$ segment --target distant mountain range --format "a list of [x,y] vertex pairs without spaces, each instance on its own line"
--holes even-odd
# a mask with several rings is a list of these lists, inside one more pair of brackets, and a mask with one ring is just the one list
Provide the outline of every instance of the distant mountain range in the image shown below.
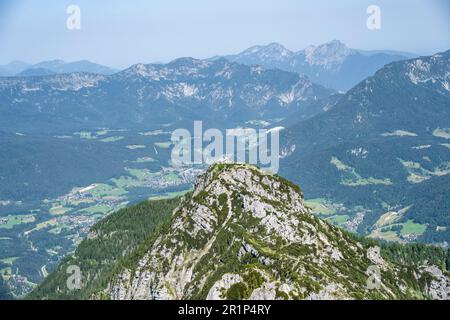
[[409,53],[390,51],[368,51],[351,49],[338,40],[336,40],[317,46],[310,46],[302,50],[295,52],[289,50],[277,43],[273,43],[265,46],[255,46],[235,55],[223,56],[228,60],[248,65],[259,65],[265,68],[274,68],[304,74],[309,77],[312,81],[332,89],[346,91],[367,77],[372,75],[379,69],[390,62],[408,59],[417,56]]
[[0,65],[0,76],[14,76],[18,74],[31,66],[30,64],[20,61],[13,61],[6,65]]
[[6,77],[17,76],[43,76],[55,74],[61,74],[77,72],[82,72],[106,75],[112,74],[117,72],[117,70],[85,60],[73,62],[65,62],[61,60],[52,60],[50,61],[46,61],[31,65],[27,63],[18,61],[12,62],[7,65],[0,66],[0,76]]
[[[295,114],[300,118],[305,118],[322,111],[319,107],[321,99],[325,99],[334,92],[314,83],[301,75],[280,70],[268,70],[255,66],[247,66],[230,62],[224,59],[212,61],[182,58],[167,64],[138,64],[118,73],[109,76],[87,73],[62,74],[38,77],[26,77],[0,78],[0,123],[3,128],[17,131],[40,130],[47,132],[58,127],[62,128],[132,126],[146,126],[192,120],[209,120],[218,125],[227,125],[262,119],[282,118]],[[28,123],[27,118],[34,124]]]
[[[374,74],[378,69],[391,62],[417,57],[417,55],[411,53],[389,50],[361,50],[349,48],[337,39],[327,43],[316,46],[311,46],[296,52],[289,50],[277,43],[273,43],[263,46],[254,46],[238,54],[212,57],[210,61],[224,58],[232,62],[248,65],[259,65],[266,69],[276,69],[303,74],[309,77],[313,82],[338,91],[346,91],[364,79]],[[44,76],[48,75],[78,72],[84,72],[105,75],[110,75],[119,71],[108,67],[85,60],[67,63],[61,60],[50,60],[31,65],[20,61],[14,61],[7,65],[0,66],[0,76]]]

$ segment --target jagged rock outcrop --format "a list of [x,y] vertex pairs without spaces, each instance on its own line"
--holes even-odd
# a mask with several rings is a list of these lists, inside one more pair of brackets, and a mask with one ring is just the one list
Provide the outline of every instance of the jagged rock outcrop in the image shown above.
[[187,196],[175,212],[171,222],[148,246],[143,254],[136,260],[136,264],[123,267],[99,296],[114,299],[366,299],[425,298],[444,299],[448,298],[448,277],[436,266],[426,266],[415,268],[398,266],[382,258],[379,249],[362,244],[339,229],[313,216],[303,201],[302,193],[298,187],[275,175],[268,174],[254,167],[242,164],[216,164],[198,179],[193,193]]

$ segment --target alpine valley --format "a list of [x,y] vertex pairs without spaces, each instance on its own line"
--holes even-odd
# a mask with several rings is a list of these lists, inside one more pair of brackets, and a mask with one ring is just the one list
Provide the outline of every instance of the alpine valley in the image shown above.
[[[137,64],[120,71],[86,61],[68,63],[58,60],[31,65],[16,61],[0,68],[0,299],[18,298],[43,299],[439,299],[449,299],[450,188],[450,51],[422,57],[402,52],[352,50],[338,40],[294,52],[278,44],[253,47],[241,53],[207,59],[181,58],[165,64]],[[182,127],[191,131],[195,120],[202,120],[204,129],[275,129],[280,131],[280,170],[277,176],[247,164],[178,165],[171,161],[171,132]],[[82,272],[81,290],[69,290],[66,284],[69,266],[79,266]],[[381,282],[372,276],[373,267],[380,271]],[[377,290],[368,289],[367,282],[374,278]]]
[[367,51],[348,48],[345,44],[338,40],[334,40],[327,43],[316,46],[312,45],[302,50],[295,52],[288,49],[278,43],[273,43],[266,45],[255,46],[235,55],[224,56],[227,60],[249,65],[260,65],[269,69],[274,68],[304,74],[308,76],[312,81],[337,90],[348,90],[367,77],[370,76],[386,64],[392,62],[416,57],[416,55],[409,53],[383,50],[375,51]]
[[[381,252],[377,243],[358,238],[314,216],[305,204],[301,190],[289,181],[245,164],[215,164],[199,177],[192,192],[181,199],[171,201],[179,204],[171,213],[172,205],[149,203],[117,212],[95,226],[73,254],[28,297],[32,299],[49,299],[68,298],[130,300],[209,299],[258,299],[448,299],[450,275],[444,261],[449,258],[447,250],[429,247],[417,247],[410,251],[410,247],[386,245]],[[69,290],[65,285],[67,268],[71,265],[81,266],[86,275],[82,280],[86,287],[80,290]],[[368,284],[371,268],[378,268],[381,281],[372,288]],[[155,224],[149,223],[151,219],[165,221],[155,228]],[[136,241],[136,234],[147,235],[140,243]]]

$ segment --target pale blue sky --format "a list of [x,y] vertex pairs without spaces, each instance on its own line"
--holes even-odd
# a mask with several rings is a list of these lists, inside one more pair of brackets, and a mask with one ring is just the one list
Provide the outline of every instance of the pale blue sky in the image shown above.
[[[299,50],[311,44],[318,44],[338,38],[352,48],[365,49],[389,49],[429,54],[450,49],[450,1],[444,0],[277,0],[132,0],[125,1],[103,0],[0,0],[0,65],[16,59],[33,63],[43,60],[60,58],[69,61],[87,59],[115,67],[124,67],[139,62],[167,61],[182,56],[204,58],[219,54],[236,53],[256,44],[278,42],[293,50]],[[381,6],[382,28],[379,32],[366,29],[367,8],[371,3]],[[66,9],[69,4],[78,4],[81,9],[81,30],[69,31],[66,27]]]

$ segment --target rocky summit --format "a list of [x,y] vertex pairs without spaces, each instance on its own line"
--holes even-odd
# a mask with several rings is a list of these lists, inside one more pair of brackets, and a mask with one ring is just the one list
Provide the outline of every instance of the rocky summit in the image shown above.
[[269,174],[255,167],[243,164],[216,164],[198,178],[193,192],[185,196],[176,209],[169,223],[152,237],[135,255],[134,262],[121,265],[110,278],[109,283],[92,295],[92,299],[410,299],[447,299],[450,287],[448,273],[440,266],[424,263],[412,266],[399,264],[383,257],[376,243],[358,238],[315,217],[304,203],[302,192],[297,186],[278,176]]

